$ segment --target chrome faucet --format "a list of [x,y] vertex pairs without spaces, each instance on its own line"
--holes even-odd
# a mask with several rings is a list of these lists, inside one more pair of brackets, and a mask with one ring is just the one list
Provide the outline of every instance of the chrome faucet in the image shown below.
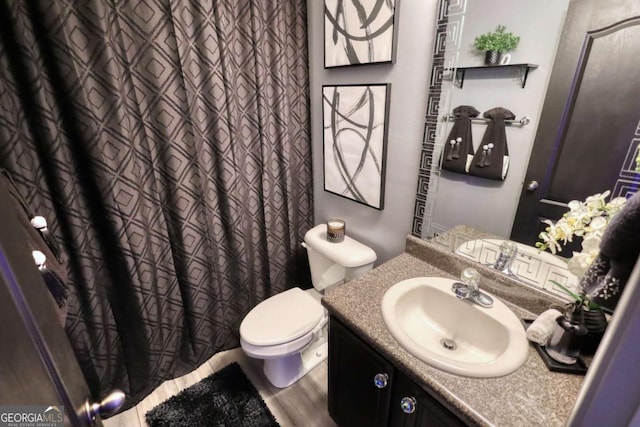
[[466,268],[461,275],[461,281],[464,283],[456,282],[453,284],[451,289],[452,291],[458,299],[468,299],[485,308],[491,308],[493,305],[493,298],[486,294],[480,291],[478,286],[480,279],[480,275],[474,268]]
[[501,271],[501,272],[510,276],[516,276],[511,270],[511,266],[518,253],[517,246],[515,242],[508,241],[504,241],[499,248],[499,253],[498,257],[495,262],[491,266],[495,269]]

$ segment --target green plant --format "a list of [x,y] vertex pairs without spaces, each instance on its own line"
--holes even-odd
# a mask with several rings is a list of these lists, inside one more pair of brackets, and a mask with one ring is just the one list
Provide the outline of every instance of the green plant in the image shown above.
[[578,294],[569,289],[558,282],[554,280],[548,280],[572,298],[575,300],[571,304],[573,312],[580,309],[597,310],[601,310],[601,306],[591,301],[587,295],[583,293]]
[[520,37],[514,35],[510,32],[506,32],[506,27],[502,25],[498,25],[495,31],[486,33],[476,37],[474,43],[475,48],[482,51],[491,51],[504,52],[515,49],[520,41]]

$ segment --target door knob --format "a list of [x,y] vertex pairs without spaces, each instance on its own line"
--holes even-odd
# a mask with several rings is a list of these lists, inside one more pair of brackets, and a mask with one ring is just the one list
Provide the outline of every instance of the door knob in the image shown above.
[[105,416],[114,415],[122,406],[125,400],[125,393],[120,390],[116,389],[100,401],[99,403],[93,402],[92,404],[89,398],[86,399],[84,406],[84,415],[89,425],[95,425],[96,415]]
[[535,180],[533,180],[529,182],[526,187],[527,191],[534,191],[539,187],[539,183]]

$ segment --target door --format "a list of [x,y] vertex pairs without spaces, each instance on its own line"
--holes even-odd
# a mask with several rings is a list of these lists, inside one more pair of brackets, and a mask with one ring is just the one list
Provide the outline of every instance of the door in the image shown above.
[[611,197],[624,196],[637,191],[640,174],[633,172],[640,136],[640,80],[637,75],[640,68],[640,2],[636,0],[573,0],[570,4],[553,69],[511,236],[513,240],[533,245],[544,228],[543,219],[559,219],[567,210],[566,203],[572,200],[583,200],[589,195],[611,190]]
[[394,367],[338,321],[332,317],[330,321],[329,337],[328,376],[328,399],[329,413],[338,426],[365,426],[369,427],[386,426],[392,385]]
[[[85,400],[89,397],[89,390],[63,328],[60,324],[54,303],[39,272],[35,266],[22,229],[17,217],[18,213],[6,187],[0,184],[0,383],[0,406],[18,406],[35,405],[42,406],[51,411],[64,406],[64,425],[85,426],[90,424],[83,414]],[[105,403],[113,408],[113,399]],[[98,417],[96,425],[102,425]],[[57,407],[52,410],[45,407]]]
[[394,379],[389,416],[389,427],[463,427],[471,424],[458,417],[440,403],[407,377],[397,372]]

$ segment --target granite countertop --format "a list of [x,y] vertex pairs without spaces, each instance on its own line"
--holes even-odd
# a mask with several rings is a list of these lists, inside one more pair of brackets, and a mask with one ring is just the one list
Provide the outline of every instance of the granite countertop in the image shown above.
[[[405,351],[389,333],[382,317],[381,308],[382,298],[387,289],[398,282],[412,277],[435,276],[457,278],[459,273],[458,269],[465,266],[464,261],[437,250],[432,245],[410,236],[407,241],[407,252],[383,264],[361,277],[327,292],[321,301],[331,314],[343,322],[398,368],[426,389],[432,390],[447,404],[479,425],[519,426],[526,425],[563,426],[567,421],[583,381],[583,376],[559,373],[549,371],[531,344],[528,358],[521,368],[507,376],[487,379],[462,377],[439,370],[421,361]],[[482,274],[481,287],[501,299],[521,318],[535,318],[535,313],[547,308],[552,300],[545,300],[542,296],[522,287],[498,277],[487,277],[482,269],[478,269]]]

